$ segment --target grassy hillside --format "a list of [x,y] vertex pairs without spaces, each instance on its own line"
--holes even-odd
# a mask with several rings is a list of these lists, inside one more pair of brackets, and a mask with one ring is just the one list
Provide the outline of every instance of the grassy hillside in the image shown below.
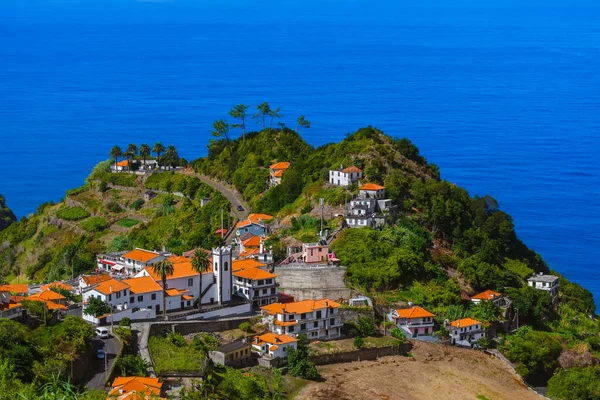
[[[44,281],[59,279],[95,269],[95,255],[101,252],[125,250],[136,247],[158,250],[165,246],[173,252],[180,253],[198,246],[209,247],[218,243],[219,239],[212,234],[220,225],[220,210],[224,209],[227,216],[230,205],[222,195],[193,177],[167,172],[154,174],[148,180],[133,174],[122,173],[114,174],[107,172],[108,163],[101,163],[95,169],[82,187],[67,191],[65,198],[57,204],[47,203],[40,206],[34,214],[0,232],[0,277],[9,282],[19,275],[21,280]],[[164,191],[145,204],[143,194],[146,189]],[[204,207],[200,206],[199,199],[209,197],[213,200]],[[182,192],[186,197],[173,196],[173,192]]]

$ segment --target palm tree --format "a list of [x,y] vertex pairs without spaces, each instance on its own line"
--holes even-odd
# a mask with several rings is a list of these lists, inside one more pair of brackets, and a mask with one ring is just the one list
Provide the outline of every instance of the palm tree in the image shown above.
[[123,154],[122,149],[121,151],[120,147],[115,145],[110,151],[110,157],[114,159],[115,161],[115,172],[117,168],[117,166],[118,158],[122,156]]
[[199,302],[198,307],[201,308],[202,292],[202,274],[208,271],[209,265],[209,259],[207,253],[200,249],[196,249],[193,255],[192,261],[191,262],[192,268],[195,272],[199,274],[200,278],[200,283]]
[[125,151],[125,155],[127,158],[129,162],[128,163],[128,170],[131,171],[132,169],[132,159],[136,156],[138,152],[138,148],[136,144],[129,144],[127,150]]
[[169,163],[171,168],[176,165],[177,165],[179,161],[179,157],[176,149],[174,145],[169,145],[166,150],[165,154],[165,158],[168,163]]
[[166,291],[166,283],[167,277],[173,275],[174,271],[174,267],[172,262],[168,259],[164,259],[154,265],[154,269],[155,273],[161,277],[163,290],[163,319],[166,320],[166,296],[167,298]]
[[150,155],[151,151],[149,145],[147,144],[141,144],[139,151],[139,153],[143,160],[143,164],[145,168],[146,165],[146,158]]
[[160,154],[164,152],[165,150],[165,149],[161,142],[156,142],[153,147],[152,150],[157,156],[157,163],[159,162]]

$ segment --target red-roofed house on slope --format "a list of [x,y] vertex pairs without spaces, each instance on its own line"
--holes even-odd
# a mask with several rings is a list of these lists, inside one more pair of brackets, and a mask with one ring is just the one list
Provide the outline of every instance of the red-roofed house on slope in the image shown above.
[[362,170],[354,166],[350,166],[345,168],[341,165],[339,169],[334,169],[329,171],[329,182],[331,185],[342,186],[346,187],[358,181],[363,177]]
[[290,165],[290,162],[278,162],[269,166],[269,170],[270,168],[269,185],[271,186],[275,186],[281,183],[283,175]]
[[435,315],[419,306],[414,306],[410,308],[394,310],[390,313],[389,318],[410,337],[417,338],[424,336],[429,336],[433,335],[434,327],[434,322],[433,318]]
[[479,339],[485,337],[485,332],[482,327],[482,323],[471,318],[463,318],[458,320],[453,321],[445,326],[449,333],[453,345],[468,347],[472,347]]

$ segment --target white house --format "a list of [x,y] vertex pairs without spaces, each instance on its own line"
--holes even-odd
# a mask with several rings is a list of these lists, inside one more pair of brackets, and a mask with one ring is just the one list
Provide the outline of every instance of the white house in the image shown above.
[[290,166],[290,162],[279,162],[274,164],[269,167],[270,171],[270,181],[269,179],[270,186],[275,186],[281,183],[282,177],[284,173]]
[[542,290],[549,291],[552,296],[554,304],[558,299],[559,281],[559,277],[552,275],[545,275],[541,273],[537,275],[533,275],[527,279],[528,285],[537,289]]
[[435,315],[419,306],[415,306],[410,308],[404,309],[393,310],[390,316],[394,323],[410,337],[417,338],[420,336],[432,336],[434,329],[434,322],[433,318]]
[[376,184],[370,183],[366,183],[359,188],[359,196],[365,198],[384,199],[385,195],[385,187]]
[[341,333],[342,324],[338,309],[342,305],[329,299],[322,299],[320,300],[307,300],[282,304],[283,303],[274,303],[260,308],[265,316],[266,314],[271,332],[278,334],[287,334],[296,338],[299,334],[306,334],[309,339],[328,339],[340,337]]
[[329,170],[329,183],[333,185],[342,186],[346,187],[362,179],[362,170],[354,166],[350,166],[345,168],[344,169],[342,165],[341,168],[336,170]]
[[11,296],[11,292],[7,290],[0,290],[0,318],[4,318],[13,319],[22,316],[22,310],[21,303],[13,296]]
[[482,327],[482,323],[470,318],[464,318],[462,319],[456,320],[447,325],[446,327],[450,335],[451,340],[451,344],[470,347],[486,335]]
[[80,277],[79,282],[79,290],[80,294],[87,288],[108,280],[112,279],[109,274],[99,274],[95,275],[84,275]]
[[127,285],[128,285],[130,293],[129,298],[129,307],[133,308],[148,309],[154,309],[156,314],[162,312],[162,302],[163,298],[162,287],[153,279],[149,276],[142,276],[144,277],[132,278],[121,281]]
[[[167,255],[152,251],[137,248],[137,249],[126,253],[121,256],[121,263],[116,263],[124,266],[129,274],[135,273],[149,266],[153,265],[166,258],[167,258]],[[117,267],[113,267],[113,269],[118,269]]]
[[[129,309],[129,286],[121,281],[115,279],[111,279],[102,282],[90,287],[83,291],[82,295],[84,304],[88,303],[91,298],[96,298],[101,300],[111,306],[115,312],[123,310]],[[94,316],[83,313],[83,319],[96,323],[97,320]]]
[[245,299],[251,302],[254,307],[257,307],[277,302],[278,300],[278,291],[275,279],[277,275],[269,272],[265,270],[266,266],[253,260],[237,260],[233,262],[233,294],[237,296]]
[[121,161],[116,163],[112,163],[111,166],[111,170],[114,171],[118,172],[129,171],[129,160],[123,160]]
[[501,294],[497,292],[488,289],[481,293],[475,295],[471,297],[471,301],[477,305],[483,301],[492,301],[496,306],[501,307],[505,305],[505,300]]
[[272,358],[276,358],[278,357],[283,359],[287,358],[289,349],[296,349],[298,340],[295,338],[288,335],[280,335],[271,333],[267,333],[253,338],[252,345],[252,351],[259,354],[261,357]]

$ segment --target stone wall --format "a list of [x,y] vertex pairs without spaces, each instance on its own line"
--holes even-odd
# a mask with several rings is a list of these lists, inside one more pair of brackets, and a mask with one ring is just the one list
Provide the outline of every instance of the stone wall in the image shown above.
[[279,266],[275,268],[274,272],[278,275],[277,282],[280,286],[280,291],[293,296],[297,300],[328,298],[333,300],[337,300],[341,298],[348,299],[352,297],[352,290],[346,287],[344,278],[346,271],[346,267],[331,267],[327,268]]
[[343,324],[353,323],[357,321],[359,317],[368,317],[374,320],[374,310],[370,307],[353,307],[349,308],[345,307],[342,307],[338,309],[341,321]]
[[317,355],[312,357],[312,359],[316,365],[321,365],[352,362],[356,361],[375,360],[380,357],[395,355],[406,355],[412,350],[412,343],[405,343],[398,346],[391,346],[376,348],[363,348],[352,351]]

